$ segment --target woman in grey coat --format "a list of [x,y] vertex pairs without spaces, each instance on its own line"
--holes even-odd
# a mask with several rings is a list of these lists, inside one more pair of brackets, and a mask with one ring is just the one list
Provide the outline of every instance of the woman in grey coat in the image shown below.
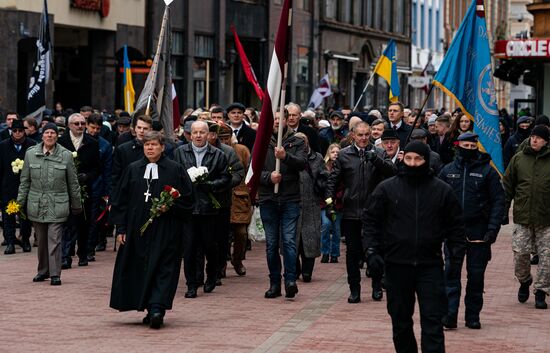
[[318,153],[310,149],[307,137],[302,133],[297,133],[296,136],[305,140],[308,153],[306,168],[300,172],[301,194],[301,214],[298,221],[297,238],[297,275],[302,274],[302,278],[304,282],[310,282],[315,262],[315,258],[321,255],[320,249],[321,227],[320,207],[321,197],[316,194],[316,190],[322,190],[328,174],[322,156]]
[[51,277],[51,285],[61,285],[60,275],[61,271],[61,242],[63,226],[70,212],[77,214],[82,212],[82,207],[80,189],[77,178],[77,173],[71,152],[57,143],[58,130],[55,124],[49,122],[43,129],[42,142],[32,147],[27,150],[21,175],[17,201],[25,209],[28,219],[32,221],[38,241],[38,274],[34,277],[33,282],[41,282]]

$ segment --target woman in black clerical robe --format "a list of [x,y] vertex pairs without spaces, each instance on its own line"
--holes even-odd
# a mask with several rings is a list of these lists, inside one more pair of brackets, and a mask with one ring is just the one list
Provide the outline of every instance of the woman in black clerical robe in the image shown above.
[[[184,232],[188,231],[193,202],[192,197],[192,184],[183,166],[164,157],[164,139],[160,133],[150,131],[144,139],[144,158],[129,165],[113,192],[111,199],[111,221],[116,227],[117,241],[121,245],[118,251],[114,270],[110,303],[110,307],[122,311],[136,310],[140,311],[147,310],[148,314],[143,320],[143,324],[148,324],[153,328],[158,328],[162,325],[165,311],[171,309],[178,283],[182,258],[182,243]],[[154,220],[140,236],[140,228],[147,222],[153,198],[158,198],[166,184],[180,191],[181,196],[175,200],[174,205]]]

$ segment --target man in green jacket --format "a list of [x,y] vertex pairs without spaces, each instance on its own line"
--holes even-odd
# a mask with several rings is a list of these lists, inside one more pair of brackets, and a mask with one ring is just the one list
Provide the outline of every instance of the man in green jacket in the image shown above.
[[33,282],[41,282],[51,277],[51,285],[61,285],[60,277],[62,252],[61,247],[63,224],[67,219],[69,212],[76,214],[82,212],[81,195],[72,153],[57,143],[58,133],[57,125],[48,122],[43,129],[42,142],[29,149],[26,153],[20,180],[17,202],[25,209],[28,219],[33,222],[38,242],[38,274],[34,277]]
[[[529,296],[529,288],[533,281],[530,271],[530,254],[534,252],[539,254],[539,261],[536,280],[534,284],[535,294],[535,307],[539,309],[547,309],[545,298],[550,292],[550,218],[547,213],[550,208],[550,148],[548,144],[550,137],[549,129],[542,125],[538,125],[532,130],[529,145],[512,157],[503,180],[508,208],[514,199],[513,217],[514,227],[512,238],[512,246],[514,254],[515,275],[520,283],[518,294],[518,301],[522,303],[526,302]],[[507,218],[503,223],[507,224]]]

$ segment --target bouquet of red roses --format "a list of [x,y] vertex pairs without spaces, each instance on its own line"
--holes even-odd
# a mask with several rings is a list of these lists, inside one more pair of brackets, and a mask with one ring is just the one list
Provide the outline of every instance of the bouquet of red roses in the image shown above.
[[146,223],[140,228],[140,233],[142,236],[148,226],[153,222],[154,218],[158,217],[163,213],[169,210],[171,206],[173,206],[175,200],[181,196],[179,191],[171,186],[166,185],[161,193],[159,198],[152,198],[152,205],[150,211],[150,216]]

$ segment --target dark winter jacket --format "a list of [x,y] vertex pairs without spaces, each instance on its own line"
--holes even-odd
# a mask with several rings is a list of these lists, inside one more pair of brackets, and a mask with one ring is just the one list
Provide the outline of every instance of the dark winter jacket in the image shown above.
[[467,235],[470,240],[482,240],[487,230],[493,230],[498,233],[504,213],[505,205],[505,201],[504,192],[498,174],[490,164],[491,159],[489,155],[485,153],[479,153],[477,159],[469,161],[465,160],[459,156],[451,163],[446,165],[441,171],[439,175],[440,179],[450,185],[461,204],[467,231]]
[[20,180],[21,170],[16,173],[13,172],[11,163],[17,159],[24,160],[25,158],[25,154],[28,149],[37,144],[34,140],[27,138],[21,143],[20,151],[18,152],[11,138],[0,142],[0,185],[2,192],[1,201],[4,207],[10,200],[18,198],[17,197]]
[[[222,151],[208,144],[206,152],[202,160],[201,166],[208,168],[208,179],[213,196],[220,202],[220,195],[230,189],[231,177],[229,173],[227,159]],[[206,191],[194,183],[193,188],[194,204],[193,215],[215,215],[219,213],[218,209],[215,209],[212,202],[209,197]],[[174,154],[174,160],[183,165],[186,171],[192,167],[197,167],[196,159],[192,148],[192,144],[187,144],[177,148]]]
[[112,177],[111,190],[110,194],[112,194],[113,188],[118,182],[122,176],[125,170],[131,163],[139,160],[144,157],[143,144],[134,138],[134,139],[125,143],[119,145],[115,148],[113,156],[112,171]]
[[550,210],[550,147],[546,146],[539,152],[533,151],[531,147],[527,146],[524,150],[519,152],[513,156],[503,178],[503,183],[505,191],[507,206],[514,200],[513,213],[513,223],[534,226],[550,226],[550,218],[547,211]]
[[258,192],[260,203],[265,201],[286,202],[300,202],[300,171],[304,170],[307,162],[307,152],[304,140],[295,136],[295,133],[289,130],[285,130],[282,142],[282,146],[286,152],[286,158],[280,162],[280,173],[282,177],[282,181],[279,185],[279,189],[277,194],[274,193],[274,185],[271,181],[271,174],[275,169],[276,159],[274,154],[274,150],[277,144],[277,135],[273,134],[268,148],[263,169],[261,174]]
[[519,145],[529,137],[529,129],[524,130],[518,129],[508,140],[504,146],[503,151],[503,155],[504,167],[506,168],[510,162],[511,158],[517,153]]
[[461,207],[451,187],[436,177],[430,172],[420,177],[408,176],[402,167],[398,175],[382,182],[376,188],[369,199],[363,214],[363,245],[368,254],[384,254],[387,263],[417,266],[443,266],[442,245],[445,240],[451,255],[451,261],[462,261],[465,252],[466,244],[464,226]]
[[[343,218],[348,219],[361,220],[362,210],[365,206],[368,197],[377,185],[386,178],[393,176],[397,173],[397,168],[386,155],[385,152],[380,152],[376,149],[377,157],[374,161],[367,161],[360,158],[358,149],[354,144],[341,150],[333,164],[327,183],[325,198],[329,198],[336,199],[336,194],[339,188],[340,183],[344,183],[343,210]],[[371,150],[373,146],[366,146],[365,151]]]

